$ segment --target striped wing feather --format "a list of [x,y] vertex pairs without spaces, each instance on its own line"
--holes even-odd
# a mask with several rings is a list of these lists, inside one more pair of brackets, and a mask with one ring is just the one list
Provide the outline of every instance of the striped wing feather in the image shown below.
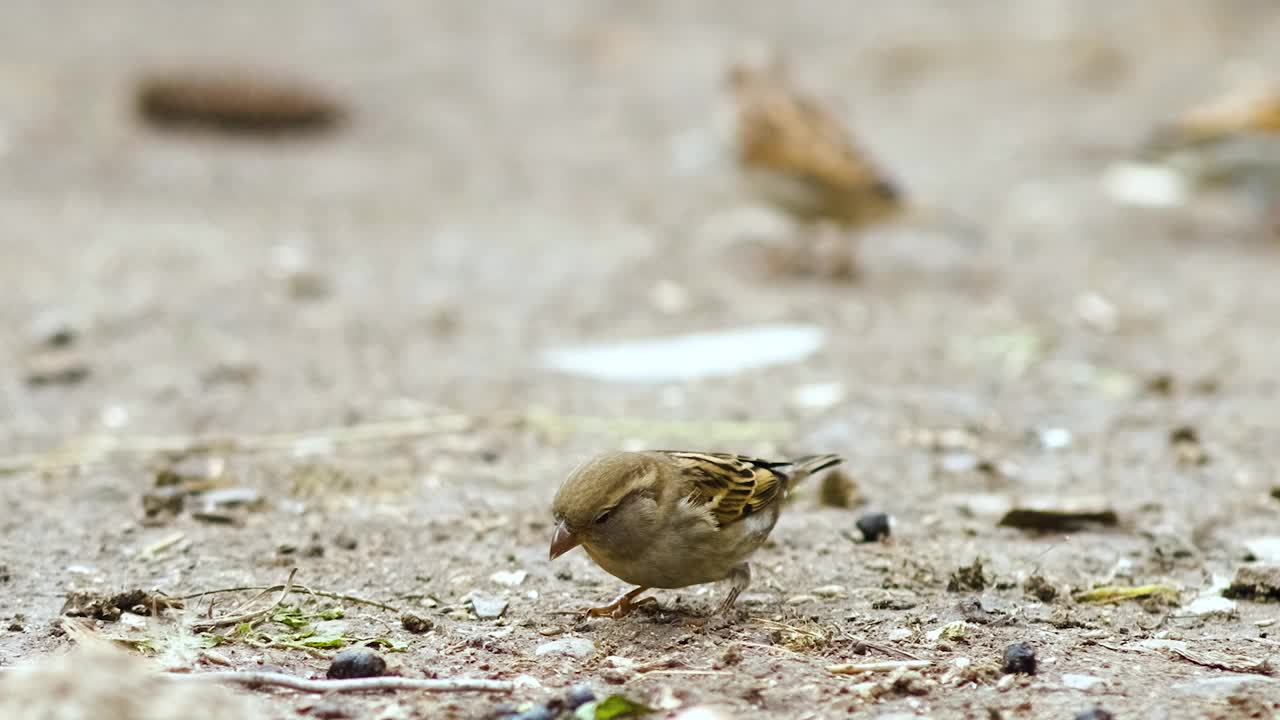
[[693,501],[706,505],[719,525],[723,526],[740,520],[768,506],[779,499],[787,487],[788,476],[777,468],[788,466],[790,462],[774,462],[740,455],[670,451],[663,451],[691,481]]

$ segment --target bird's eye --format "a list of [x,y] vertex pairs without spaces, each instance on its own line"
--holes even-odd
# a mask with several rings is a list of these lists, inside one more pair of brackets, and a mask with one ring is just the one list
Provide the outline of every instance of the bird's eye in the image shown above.
[[606,510],[596,517],[594,522],[597,524],[602,524],[608,520],[611,515],[612,510]]

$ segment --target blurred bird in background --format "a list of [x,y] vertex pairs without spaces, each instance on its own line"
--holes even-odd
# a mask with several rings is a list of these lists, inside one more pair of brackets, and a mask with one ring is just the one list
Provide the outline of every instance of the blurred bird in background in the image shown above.
[[774,266],[792,274],[816,275],[848,281],[858,277],[857,236],[868,228],[891,221],[922,220],[976,235],[971,225],[942,211],[911,202],[902,188],[872,156],[833,111],[800,90],[791,81],[784,61],[775,56],[771,61],[754,66],[739,62],[729,69],[728,82],[734,102],[733,147],[739,173],[752,197],[789,215],[806,230],[802,245],[789,247],[771,256]]
[[1280,87],[1270,83],[1252,82],[1222,97],[1191,109],[1178,118],[1158,126],[1137,153],[1137,161],[1170,173],[1185,195],[1221,193],[1241,201],[1266,219],[1268,233],[1280,235]]
[[806,247],[781,259],[788,268],[848,279],[857,274],[855,243],[848,234],[900,215],[904,208],[902,192],[860,146],[833,113],[792,86],[782,61],[776,60],[760,68],[734,64],[729,73],[729,82],[736,104],[735,151],[737,163],[747,188],[757,199],[782,210],[818,234]]

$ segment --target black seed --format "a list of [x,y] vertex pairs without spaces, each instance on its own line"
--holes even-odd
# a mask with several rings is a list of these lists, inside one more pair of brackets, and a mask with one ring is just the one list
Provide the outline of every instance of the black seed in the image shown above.
[[862,534],[864,542],[875,542],[890,535],[891,529],[891,519],[888,514],[881,512],[868,512],[862,514],[856,522],[856,527]]
[[1007,674],[1017,673],[1022,674],[1035,674],[1037,663],[1034,650],[1028,643],[1018,642],[1010,645],[1006,648],[1004,653],[1003,672]]
[[326,675],[328,679],[346,679],[383,676],[386,669],[386,661],[376,653],[366,648],[351,648],[338,653],[333,659]]

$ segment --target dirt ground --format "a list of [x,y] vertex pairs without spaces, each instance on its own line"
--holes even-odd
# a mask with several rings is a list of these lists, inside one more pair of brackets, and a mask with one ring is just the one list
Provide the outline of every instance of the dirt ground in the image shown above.
[[[380,638],[392,667],[405,676],[516,679],[514,694],[255,695],[267,717],[482,718],[504,703],[545,702],[580,682],[663,709],[716,705],[729,717],[1065,718],[1098,706],[1128,718],[1274,717],[1280,681],[1193,663],[1176,652],[1278,658],[1277,605],[1243,600],[1225,615],[1193,615],[1182,608],[1246,562],[1245,541],[1277,532],[1279,246],[1233,209],[1133,210],[1110,201],[1098,178],[1159,120],[1216,93],[1241,66],[1278,67],[1280,12],[1266,0],[628,3],[134,3],[11,3],[0,26],[0,453],[1,665],[70,647],[59,617],[69,592],[144,589],[175,595],[284,582],[377,601],[393,609],[294,594],[302,627],[349,643]],[[627,589],[577,551],[548,563],[549,501],[560,478],[589,455],[613,447],[663,447],[767,454],[840,452],[867,503],[855,508],[822,507],[815,482],[803,487],[754,563],[755,579],[730,621],[693,629],[681,620],[713,606],[719,587],[658,592],[662,609],[616,622],[561,614]],[[911,196],[975,220],[980,243],[911,225],[885,226],[862,236],[865,277],[855,284],[767,277],[752,260],[753,238],[787,229],[745,197],[715,148],[727,63],[770,44],[787,52],[799,82],[834,105]],[[352,110],[350,123],[326,136],[271,141],[151,130],[132,114],[133,83],[142,71],[211,64],[291,72],[327,90]],[[828,342],[805,361],[698,381],[651,384],[596,381],[541,369],[542,349],[777,322],[818,324]],[[188,600],[186,611],[95,622],[97,634],[140,642],[162,664],[194,672],[266,666],[322,678],[334,649],[305,647],[306,633],[276,622],[214,641],[181,629],[251,598],[249,592]],[[1040,534],[997,526],[1002,505],[1050,496],[1095,497],[1119,514],[1116,526]],[[253,492],[247,507],[156,506],[160,470],[188,471],[212,456],[218,480]],[[66,317],[86,378],[32,385],[24,368],[40,328]],[[1071,599],[1081,589],[1167,583],[1179,598],[1096,605]],[[917,675],[834,675],[829,664],[931,659]],[[897,522],[888,543],[856,543],[855,519],[868,509],[890,512]],[[1038,674],[1000,679],[1002,651],[1017,640],[1036,648]],[[239,440],[177,461],[159,451],[206,435]],[[975,558],[984,561],[986,587],[948,585]],[[508,601],[501,619],[476,618],[475,596]],[[1023,592],[1033,574],[1061,590],[1049,603]],[[400,626],[402,610],[430,619],[435,629],[416,635]],[[1170,444],[1171,432],[1186,427],[1201,444]],[[933,639],[961,619],[961,637]]]

